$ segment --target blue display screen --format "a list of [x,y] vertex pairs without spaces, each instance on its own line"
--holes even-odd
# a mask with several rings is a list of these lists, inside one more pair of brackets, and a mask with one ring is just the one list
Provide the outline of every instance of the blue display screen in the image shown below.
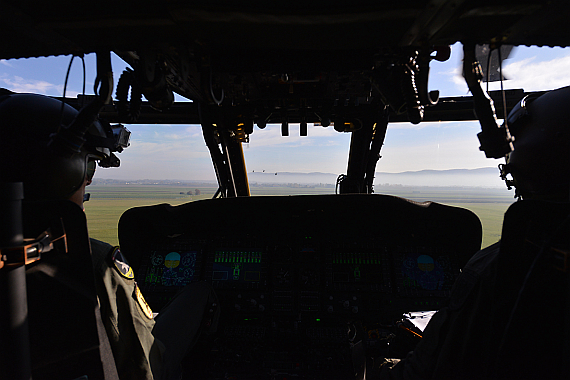
[[446,257],[435,257],[430,254],[409,254],[404,257],[402,261],[401,267],[403,278],[403,284],[404,288],[432,291],[449,290],[452,284],[449,265]]
[[195,251],[172,251],[167,253],[156,251],[152,255],[150,261],[151,261],[146,273],[145,280],[145,285],[160,285],[169,287],[174,286],[180,287],[186,285],[191,282],[195,275],[196,271],[196,262],[198,253]]

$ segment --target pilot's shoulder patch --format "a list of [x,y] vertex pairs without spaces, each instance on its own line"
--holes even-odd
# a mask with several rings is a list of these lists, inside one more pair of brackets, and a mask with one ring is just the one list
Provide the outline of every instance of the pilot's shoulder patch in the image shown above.
[[111,257],[115,268],[121,276],[128,279],[134,279],[134,274],[132,269],[118,247],[114,247],[114,248],[111,254]]
[[136,300],[140,307],[143,314],[149,319],[153,319],[153,312],[152,310],[144,298],[137,284],[135,282],[135,287],[133,296]]

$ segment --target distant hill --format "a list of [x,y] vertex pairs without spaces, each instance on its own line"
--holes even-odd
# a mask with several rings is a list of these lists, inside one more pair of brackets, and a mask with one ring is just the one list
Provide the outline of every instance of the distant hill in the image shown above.
[[[497,168],[480,168],[476,169],[425,170],[417,171],[410,171],[398,173],[375,172],[375,185],[387,184],[391,185],[414,186],[440,186],[489,187],[493,188],[498,187],[505,188],[504,182],[499,178],[499,172]],[[274,173],[262,172],[247,173],[250,183],[281,183],[285,184],[290,183],[335,184],[338,176],[337,174],[316,172],[312,173],[303,173],[281,172]]]
[[[398,173],[391,173],[379,172],[375,173],[375,186],[397,185],[406,186],[455,187],[505,188],[504,182],[500,179],[498,168],[489,168],[467,169],[433,170],[410,171]],[[292,184],[335,185],[339,174],[317,172],[307,173],[281,172],[249,172],[248,176],[250,184]],[[97,185],[125,184],[148,185],[158,185],[209,186],[216,186],[216,182],[210,181],[174,180],[153,180],[149,179],[135,180],[124,180],[104,179],[96,177],[93,183]]]
[[487,168],[469,169],[433,170],[426,170],[410,172],[394,173],[376,173],[375,178],[375,184],[400,184],[406,186],[452,186],[475,187],[505,188],[505,183],[500,178],[498,168],[492,167]]

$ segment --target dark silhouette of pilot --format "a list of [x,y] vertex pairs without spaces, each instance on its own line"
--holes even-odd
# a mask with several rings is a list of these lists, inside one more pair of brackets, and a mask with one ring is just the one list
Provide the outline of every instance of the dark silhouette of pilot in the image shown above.
[[[120,379],[180,379],[182,359],[197,340],[203,330],[214,332],[217,322],[216,296],[208,283],[190,283],[156,316],[146,302],[135,280],[134,273],[119,248],[94,239],[90,239],[95,280],[101,315],[109,340]],[[54,134],[71,129],[74,122],[80,119],[76,110],[55,99],[35,94],[17,94],[0,88],[0,117],[2,136],[0,140],[0,179],[9,182],[23,182],[25,199],[30,200],[68,199],[83,209],[85,188],[90,184],[95,171],[95,162],[104,162],[108,166],[118,166],[118,158],[112,153],[123,150],[113,146],[115,139],[109,125],[97,120],[87,118],[84,126],[78,125],[85,142],[79,146],[73,134],[64,135],[63,142],[54,142]],[[54,151],[56,143],[60,143],[72,150],[71,155]]]
[[[569,378],[567,366],[569,340],[567,299],[568,277],[555,262],[556,255],[563,260],[569,252],[570,224],[567,219],[546,232],[552,242],[556,237],[565,244],[565,249],[553,249],[526,239],[525,243],[536,248],[528,252],[509,252],[498,242],[476,253],[463,269],[454,286],[449,306],[440,310],[433,316],[416,348],[403,359],[380,359],[366,365],[366,379],[538,379]],[[516,188],[515,195],[523,201],[512,206],[532,203],[540,209],[561,208],[569,202],[570,186],[570,87],[564,87],[535,98],[526,97],[511,111],[507,120],[511,132],[514,137],[514,151],[508,155],[507,164],[501,166],[501,173],[508,185]],[[522,233],[535,234],[544,232],[534,228],[530,231],[514,231]],[[547,249],[554,253],[550,260]],[[503,228],[503,243],[506,238]]]

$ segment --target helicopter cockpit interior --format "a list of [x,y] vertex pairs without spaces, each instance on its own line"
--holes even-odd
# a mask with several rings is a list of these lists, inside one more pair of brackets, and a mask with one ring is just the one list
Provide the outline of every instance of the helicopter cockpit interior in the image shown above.
[[[62,99],[79,110],[86,102],[99,102],[97,113],[101,119],[134,127],[138,124],[199,124],[215,171],[218,189],[213,199],[172,206],[164,204],[132,208],[123,214],[118,225],[120,246],[150,307],[157,312],[185,285],[203,280],[211,284],[219,297],[220,325],[216,338],[201,342],[188,364],[195,379],[351,379],[358,370],[353,354],[357,334],[368,356],[403,357],[421,337],[421,330],[402,317],[405,313],[437,310],[446,305],[455,280],[470,257],[481,248],[481,220],[470,210],[429,202],[420,203],[388,195],[373,194],[373,180],[389,123],[458,120],[480,120],[479,147],[488,158],[502,158],[513,149],[508,125],[499,123],[524,95],[541,93],[516,90],[486,92],[481,84],[499,73],[507,46],[570,46],[570,4],[564,1],[498,0],[490,1],[452,0],[358,1],[336,5],[321,1],[274,4],[258,1],[185,1],[110,3],[55,1],[43,4],[8,0],[2,6],[0,29],[6,38],[0,43],[0,60],[96,53],[97,67],[94,95]],[[242,145],[256,129],[264,129],[270,124],[280,124],[282,136],[289,136],[291,124],[298,124],[301,137],[308,133],[308,124],[317,123],[351,135],[347,173],[338,180],[338,195],[251,197]],[[428,86],[430,63],[449,59],[451,45],[459,42],[463,45],[463,74],[471,96],[442,97]],[[35,264],[11,250],[2,256],[0,271]],[[130,66],[114,84],[111,51]],[[37,215],[25,204],[24,211],[41,221],[54,208],[46,207]],[[2,208],[8,210],[14,203],[10,191],[2,191]],[[12,318],[2,310],[16,302],[7,295],[0,306],[4,321]],[[11,236],[0,242],[0,247],[25,246]],[[7,360],[15,353],[0,355],[2,366],[27,361]],[[2,284],[14,284],[12,276],[3,276]],[[498,57],[492,68],[488,60],[493,51]],[[41,225],[23,231],[43,232]],[[175,102],[175,94],[191,101]]]
[[347,194],[326,196],[258,197],[228,198],[211,201],[198,201],[179,206],[158,205],[130,209],[121,216],[119,228],[122,250],[132,257],[138,283],[152,309],[159,310],[183,287],[192,281],[207,281],[215,288],[221,309],[219,337],[192,357],[197,369],[191,372],[200,378],[222,378],[226,376],[262,378],[269,376],[340,379],[353,376],[349,331],[363,330],[369,355],[405,357],[408,338],[413,341],[413,332],[400,342],[395,338],[396,324],[406,312],[436,310],[445,305],[455,279],[467,259],[480,248],[481,226],[479,219],[469,210],[432,203],[417,204],[401,198],[379,195]]

